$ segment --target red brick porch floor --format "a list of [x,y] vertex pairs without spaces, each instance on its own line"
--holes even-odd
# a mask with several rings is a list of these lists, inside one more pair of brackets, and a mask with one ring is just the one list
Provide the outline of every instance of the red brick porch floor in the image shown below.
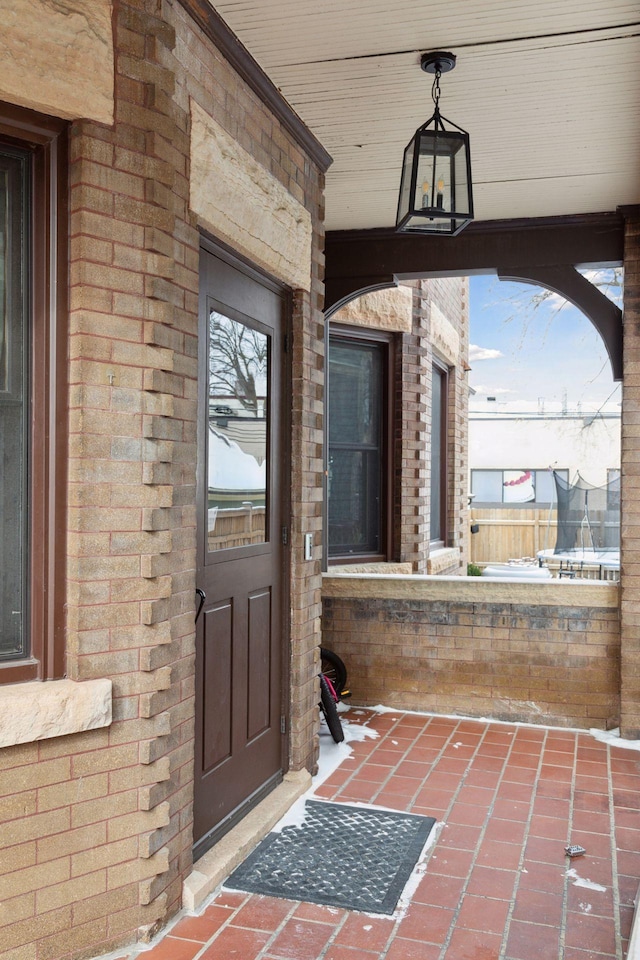
[[[621,960],[625,957],[640,876],[640,753],[605,744],[582,732],[396,713],[381,714],[353,711],[346,715],[353,722],[366,722],[380,737],[352,743],[353,754],[316,790],[316,796],[337,801],[362,802],[434,816],[445,823],[406,913],[396,920],[308,904],[222,890],[198,917],[183,917],[156,946],[140,954],[140,960],[554,960]],[[567,841],[585,846],[587,855],[569,862],[563,852]]]

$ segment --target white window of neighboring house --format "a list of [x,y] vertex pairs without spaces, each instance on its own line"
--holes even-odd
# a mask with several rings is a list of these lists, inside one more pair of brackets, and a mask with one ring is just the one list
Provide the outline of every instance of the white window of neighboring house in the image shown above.
[[[552,472],[548,470],[525,469],[493,470],[471,469],[471,492],[474,497],[474,506],[483,504],[536,505],[548,506],[556,502],[555,485]],[[555,471],[568,483],[569,472],[566,468]]]

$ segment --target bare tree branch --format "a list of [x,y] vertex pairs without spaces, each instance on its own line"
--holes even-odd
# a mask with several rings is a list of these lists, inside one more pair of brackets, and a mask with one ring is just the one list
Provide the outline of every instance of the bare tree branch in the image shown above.
[[213,311],[210,315],[210,349],[209,353],[210,375],[210,390],[217,393],[220,388],[228,390],[229,397],[239,400],[245,410],[250,411],[254,416],[258,416],[258,390],[263,387],[267,377],[268,351],[268,337],[240,322]]

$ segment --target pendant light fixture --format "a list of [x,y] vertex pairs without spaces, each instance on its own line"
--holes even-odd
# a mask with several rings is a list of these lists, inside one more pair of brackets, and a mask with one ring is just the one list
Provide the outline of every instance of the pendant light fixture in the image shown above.
[[440,51],[421,55],[421,69],[433,75],[432,96],[435,108],[432,117],[418,129],[405,149],[396,226],[398,232],[456,236],[473,218],[472,185],[468,133],[441,115],[439,108],[441,75],[455,68],[456,58],[452,53]]

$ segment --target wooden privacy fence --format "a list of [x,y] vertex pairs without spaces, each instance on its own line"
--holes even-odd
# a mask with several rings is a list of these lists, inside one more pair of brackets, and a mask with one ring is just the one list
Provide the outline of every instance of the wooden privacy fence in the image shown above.
[[480,564],[500,562],[527,557],[535,557],[539,550],[554,549],[556,538],[557,514],[554,508],[550,513],[549,508],[471,508],[471,524],[479,524],[479,531],[470,536],[470,558],[473,563]]
[[233,508],[219,509],[213,508],[209,509],[208,550],[212,551],[265,542],[265,507],[255,507],[249,503]]

